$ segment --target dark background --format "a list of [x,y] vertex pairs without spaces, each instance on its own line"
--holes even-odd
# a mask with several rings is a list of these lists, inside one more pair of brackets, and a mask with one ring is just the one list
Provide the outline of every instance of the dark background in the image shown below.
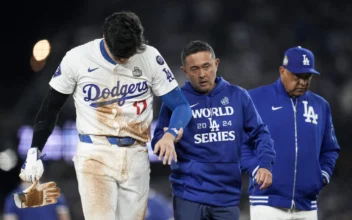
[[[313,50],[316,58],[316,68],[322,75],[313,79],[311,89],[330,102],[337,137],[341,147],[341,151],[331,183],[324,189],[319,197],[319,211],[320,219],[352,219],[351,190],[351,182],[352,166],[350,160],[352,155],[350,143],[352,115],[352,77],[351,73],[352,37],[352,3],[348,1],[293,1],[243,0],[233,1],[217,0],[121,1],[105,0],[95,1],[91,0],[81,1],[48,1],[38,0],[21,2],[11,1],[2,6],[1,21],[1,43],[0,128],[0,152],[10,149],[17,153],[18,140],[17,131],[23,125],[32,125],[37,111],[48,89],[48,82],[67,50],[93,39],[102,37],[102,25],[105,17],[115,11],[130,10],[138,14],[145,28],[145,34],[151,45],[155,46],[161,52],[181,86],[185,80],[183,73],[179,70],[181,48],[190,41],[199,39],[206,41],[212,45],[217,56],[221,60],[218,74],[232,83],[248,89],[273,82],[278,78],[278,68],[282,61],[284,52],[288,47],[300,46]],[[46,162],[46,170],[44,176],[57,180],[68,200],[72,218],[76,220],[83,219],[73,165],[62,160]],[[49,39],[52,49],[44,67],[40,72],[34,72],[30,66],[33,44],[42,39]],[[19,158],[17,165],[9,171],[0,170],[0,215],[4,199],[18,184],[18,173],[23,161]],[[151,186],[170,198],[170,186],[167,179],[169,168],[153,162]],[[65,105],[59,118],[58,125],[62,125],[65,121],[76,119],[72,98]],[[244,175],[242,211],[242,219],[248,219],[248,201],[245,191],[247,187],[247,179]],[[161,100],[155,99],[154,118],[156,119]]]

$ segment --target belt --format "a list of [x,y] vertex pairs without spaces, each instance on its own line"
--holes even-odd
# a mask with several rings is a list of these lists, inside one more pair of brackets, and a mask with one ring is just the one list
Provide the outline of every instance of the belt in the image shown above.
[[[126,147],[131,146],[136,143],[136,140],[133,138],[129,137],[125,137],[107,136],[101,136],[99,137],[106,138],[109,143],[113,145],[116,145],[120,147]],[[90,135],[87,135],[79,134],[79,138],[81,142],[87,143],[91,143],[94,144]]]

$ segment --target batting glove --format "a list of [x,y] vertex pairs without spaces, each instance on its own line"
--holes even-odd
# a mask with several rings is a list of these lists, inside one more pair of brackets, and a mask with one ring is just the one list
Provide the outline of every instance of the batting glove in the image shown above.
[[44,206],[57,203],[57,201],[60,195],[60,188],[56,187],[56,183],[52,181],[46,183],[40,184],[37,182],[34,183],[29,187],[22,192],[16,193],[14,195],[14,200],[17,207],[20,208],[37,207]]
[[37,181],[42,177],[44,170],[43,164],[41,159],[44,155],[40,158],[40,151],[36,148],[30,148],[27,153],[27,157],[21,169],[19,176],[23,181],[33,183]]

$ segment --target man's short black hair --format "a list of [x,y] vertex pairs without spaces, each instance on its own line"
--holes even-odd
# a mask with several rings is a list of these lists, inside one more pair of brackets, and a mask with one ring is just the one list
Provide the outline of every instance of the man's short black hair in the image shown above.
[[144,36],[144,29],[140,20],[138,16],[132,12],[124,11],[122,12],[116,12],[106,18],[103,26],[103,30],[104,38],[108,48],[112,55],[116,58],[129,58],[137,53],[141,53],[145,51],[147,42]]
[[192,41],[186,45],[183,49],[181,53],[181,61],[183,66],[184,66],[186,57],[192,54],[194,54],[200,52],[206,51],[210,52],[213,58],[215,59],[215,53],[212,47],[207,43],[203,41],[198,40],[196,41]]

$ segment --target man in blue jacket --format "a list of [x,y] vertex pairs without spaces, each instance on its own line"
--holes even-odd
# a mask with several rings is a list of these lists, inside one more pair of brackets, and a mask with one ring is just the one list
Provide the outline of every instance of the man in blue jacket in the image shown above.
[[[271,168],[275,158],[275,153],[273,149],[273,142],[266,126],[262,121],[250,97],[245,89],[232,85],[220,77],[216,77],[219,61],[210,45],[201,41],[192,41],[181,52],[182,69],[188,80],[181,89],[192,109],[192,119],[184,129],[183,136],[175,146],[178,158],[177,162],[172,163],[170,179],[172,184],[174,213],[175,220],[195,220],[208,219],[235,220],[239,218],[239,204],[241,192],[241,172],[239,163],[241,156],[241,146],[243,142],[242,136],[245,132],[250,138],[248,142],[258,150],[259,169],[256,177],[262,189],[267,188],[272,183]],[[162,105],[152,141],[152,147],[164,135],[164,129],[169,123],[171,112],[166,106]]]
[[[276,159],[275,164],[272,169],[273,175],[273,183],[271,187],[261,191],[254,181],[250,178],[249,192],[251,220],[294,219],[317,219],[317,196],[323,186],[329,183],[340,150],[334,131],[329,104],[325,99],[310,91],[309,86],[313,75],[320,75],[314,68],[314,56],[311,51],[299,46],[287,50],[284,55],[283,63],[280,69],[280,78],[272,84],[249,90],[250,95],[263,120],[267,124],[272,137],[275,143]],[[256,168],[260,163],[256,158],[257,151],[251,149],[244,145],[242,154],[242,168],[250,175],[256,174]]]

